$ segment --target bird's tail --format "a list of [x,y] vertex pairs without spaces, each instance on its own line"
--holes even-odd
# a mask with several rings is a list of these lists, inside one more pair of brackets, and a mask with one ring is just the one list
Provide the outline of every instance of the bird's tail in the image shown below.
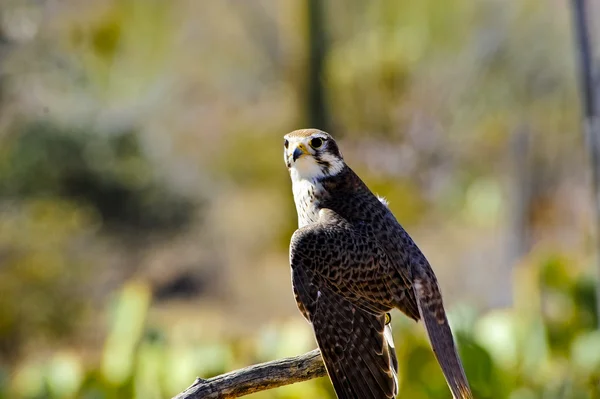
[[393,338],[391,324],[391,315],[388,313],[386,313],[386,323],[384,329],[384,336],[385,340],[384,344],[386,344],[389,354],[390,364],[394,379],[394,399],[398,394],[399,389],[398,370],[398,361],[394,343]]
[[414,288],[420,315],[424,323],[435,355],[440,365],[449,387],[455,399],[472,399],[473,397],[459,356],[456,349],[452,334],[443,306],[441,294],[437,285],[435,279],[415,279]]

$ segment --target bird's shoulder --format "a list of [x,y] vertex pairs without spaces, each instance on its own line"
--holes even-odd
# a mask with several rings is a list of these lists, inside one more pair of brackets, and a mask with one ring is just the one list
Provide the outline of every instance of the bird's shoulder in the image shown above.
[[309,240],[322,239],[336,235],[353,234],[355,229],[350,222],[331,209],[320,209],[319,212],[317,221],[306,225],[297,229],[293,234],[291,240],[292,246],[300,244]]
[[327,205],[336,210],[336,214],[344,216],[353,227],[353,231],[365,237],[370,243],[374,243],[384,251],[396,268],[410,275],[413,268],[428,270],[429,265],[424,255],[415,242],[394,215],[387,202],[380,199],[364,185],[360,185],[356,190],[344,190],[344,193],[335,193],[328,200]]

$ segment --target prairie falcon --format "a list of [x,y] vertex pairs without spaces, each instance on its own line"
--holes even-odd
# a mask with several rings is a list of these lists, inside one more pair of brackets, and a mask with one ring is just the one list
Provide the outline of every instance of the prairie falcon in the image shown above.
[[395,218],[385,202],[373,194],[363,182],[345,163],[336,142],[328,133],[314,129],[303,129],[284,135],[284,160],[290,173],[299,226],[291,238],[290,255],[293,289],[299,310],[312,326],[329,376],[339,399],[375,399],[394,398],[398,395],[397,362],[391,331],[389,312],[395,307],[416,321],[423,320],[433,349],[454,398],[473,398],[453,340],[435,275],[424,255]]

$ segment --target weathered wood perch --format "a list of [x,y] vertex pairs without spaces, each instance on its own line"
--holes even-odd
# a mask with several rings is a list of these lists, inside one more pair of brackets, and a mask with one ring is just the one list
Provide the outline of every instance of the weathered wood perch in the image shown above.
[[172,399],[220,399],[241,397],[253,393],[324,376],[326,372],[319,349],[316,349],[305,354],[299,356],[272,361],[251,366],[208,379],[199,378],[188,388]]

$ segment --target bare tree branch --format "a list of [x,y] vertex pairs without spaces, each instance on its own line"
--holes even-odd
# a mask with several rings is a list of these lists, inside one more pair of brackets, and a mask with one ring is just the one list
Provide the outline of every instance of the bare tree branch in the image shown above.
[[199,378],[188,388],[172,399],[220,399],[241,397],[253,393],[324,376],[326,372],[319,349],[316,349],[300,356],[282,359],[255,365],[231,372],[206,380]]

